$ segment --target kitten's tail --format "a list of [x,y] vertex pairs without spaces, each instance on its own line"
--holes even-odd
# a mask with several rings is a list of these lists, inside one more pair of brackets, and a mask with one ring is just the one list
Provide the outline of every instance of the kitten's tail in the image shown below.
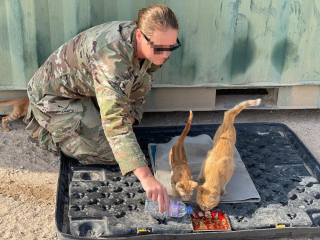
[[226,112],[225,111],[224,120],[231,121],[232,123],[234,122],[234,118],[245,108],[251,106],[258,106],[260,104],[261,100],[262,99],[258,99],[254,100],[250,100],[242,102]]
[[192,120],[193,118],[193,114],[191,110],[190,111],[190,115],[187,123],[181,135],[177,141],[178,142],[182,142],[180,143],[184,142],[184,140],[190,129]]

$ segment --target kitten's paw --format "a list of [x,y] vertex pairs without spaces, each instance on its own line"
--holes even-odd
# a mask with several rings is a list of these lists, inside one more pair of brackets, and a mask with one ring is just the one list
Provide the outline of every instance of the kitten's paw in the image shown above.
[[199,183],[204,183],[205,182],[205,178],[198,177],[197,179],[196,177],[196,181],[201,182]]
[[3,131],[6,132],[10,131],[9,128],[4,128]]
[[226,190],[222,190],[221,192],[221,196],[223,196],[227,194],[227,191]]

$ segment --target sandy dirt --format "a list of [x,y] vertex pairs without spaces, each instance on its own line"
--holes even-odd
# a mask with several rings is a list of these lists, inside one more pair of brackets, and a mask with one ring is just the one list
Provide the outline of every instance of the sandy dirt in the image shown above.
[[[56,234],[54,209],[59,168],[59,157],[52,153],[41,149],[32,142],[28,141],[28,137],[24,129],[26,125],[20,119],[8,124],[11,132],[4,132],[0,128],[0,201],[2,206],[0,208],[0,239],[24,239],[28,240],[39,239],[57,239]],[[317,159],[320,159],[320,129],[319,118],[320,110],[244,110],[236,119],[236,123],[251,122],[275,122],[284,123],[293,130],[309,149]],[[153,126],[184,125],[188,118],[189,112],[176,112],[174,113],[145,113],[141,126]],[[194,119],[193,124],[201,124],[222,123],[223,112],[194,112]],[[292,238],[282,238],[285,239],[294,239]]]

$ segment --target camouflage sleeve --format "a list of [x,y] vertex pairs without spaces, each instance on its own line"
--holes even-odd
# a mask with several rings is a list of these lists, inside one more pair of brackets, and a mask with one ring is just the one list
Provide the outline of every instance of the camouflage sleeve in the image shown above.
[[143,107],[145,100],[148,96],[150,92],[148,94],[143,97],[144,98],[139,99],[139,101],[136,106],[133,106],[131,111],[130,114],[131,112],[131,117],[135,118],[136,119],[136,123],[135,121],[134,125],[139,125],[141,122],[143,115]]
[[130,107],[128,98],[134,80],[133,69],[129,59],[126,59],[120,55],[118,46],[110,46],[115,50],[104,48],[91,56],[91,66],[97,99],[100,107],[101,119],[105,134],[114,154],[115,158],[119,164],[123,175],[127,174],[137,168],[147,165],[147,162],[135,137],[130,120]]

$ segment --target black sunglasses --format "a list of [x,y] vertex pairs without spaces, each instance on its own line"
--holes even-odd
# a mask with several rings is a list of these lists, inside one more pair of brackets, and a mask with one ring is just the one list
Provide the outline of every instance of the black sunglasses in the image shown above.
[[177,37],[177,43],[178,45],[173,46],[169,48],[167,48],[159,47],[162,45],[154,45],[153,42],[151,42],[149,38],[141,31],[141,32],[146,40],[150,43],[151,47],[153,48],[155,53],[166,51],[173,51],[180,47],[181,45],[179,40]]

